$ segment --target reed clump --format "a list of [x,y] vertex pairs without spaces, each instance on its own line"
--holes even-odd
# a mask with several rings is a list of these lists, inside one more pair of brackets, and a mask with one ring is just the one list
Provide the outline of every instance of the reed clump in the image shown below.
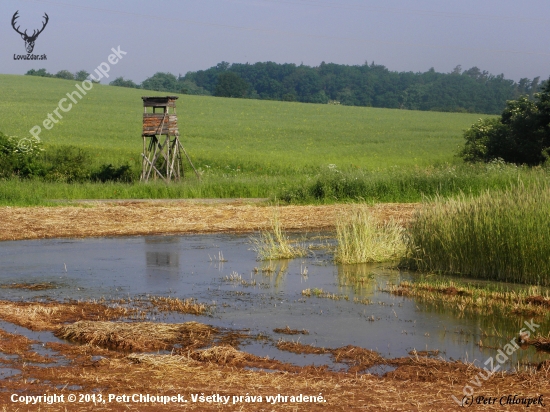
[[261,232],[259,238],[252,237],[253,249],[257,254],[259,260],[266,260],[289,259],[306,256],[307,252],[306,248],[300,245],[292,244],[288,236],[283,230],[282,225],[277,215],[271,219],[271,230]]
[[336,221],[336,233],[338,244],[335,256],[335,262],[343,264],[351,264],[388,261],[398,259],[404,256],[406,252],[406,247],[404,239],[404,228],[395,221],[391,219],[385,222],[379,220],[370,213],[369,209],[365,206],[358,206],[352,210],[349,214],[342,216]]
[[505,190],[497,191],[488,191],[476,197],[464,194],[454,199],[444,199],[438,196],[434,202],[426,203],[420,209],[408,228],[408,250],[412,266],[421,271],[430,271],[500,281],[550,286],[550,184],[542,179],[537,182],[527,185],[520,183]]

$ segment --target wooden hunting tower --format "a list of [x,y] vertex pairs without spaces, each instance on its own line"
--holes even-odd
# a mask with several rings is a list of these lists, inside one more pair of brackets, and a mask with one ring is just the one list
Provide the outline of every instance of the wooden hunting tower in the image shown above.
[[160,178],[168,182],[173,179],[179,181],[184,174],[181,153],[182,150],[193,168],[191,161],[179,139],[179,133],[177,121],[176,106],[177,96],[167,96],[163,97],[142,97],[144,109],[143,120],[143,130],[142,134],[143,142],[143,156],[141,181],[148,181],[151,177],[154,179]]

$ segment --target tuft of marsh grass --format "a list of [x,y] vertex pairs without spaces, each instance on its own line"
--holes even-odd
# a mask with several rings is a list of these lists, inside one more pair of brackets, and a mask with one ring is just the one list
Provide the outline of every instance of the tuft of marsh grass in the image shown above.
[[254,246],[252,248],[258,255],[258,260],[266,260],[289,259],[306,256],[308,251],[301,245],[293,245],[288,237],[284,232],[281,223],[276,215],[271,221],[271,231],[261,231],[259,238],[253,237],[250,238]]
[[240,283],[242,280],[242,276],[236,272],[234,271],[232,271],[232,272],[229,276],[225,276],[224,279],[225,281],[230,282],[235,282]]
[[403,257],[406,252],[406,246],[404,240],[404,229],[395,221],[382,222],[373,217],[366,206],[358,206],[348,215],[339,218],[336,223],[336,233],[338,244],[335,256],[335,261],[342,264],[350,264],[388,261]]
[[439,196],[420,210],[408,229],[408,250],[414,267],[422,271],[430,271],[498,281],[533,284],[546,286],[550,285],[550,186],[547,180],[542,180],[528,185],[520,183],[507,189],[498,191],[488,191],[476,197],[463,194],[455,199],[443,199]]
[[301,294],[303,295],[301,296],[309,297],[314,296],[314,297],[330,299],[335,300],[344,300],[348,301],[349,300],[349,296],[345,295],[338,295],[327,292],[322,289],[316,288],[310,289],[312,288],[308,288],[303,290],[302,290]]

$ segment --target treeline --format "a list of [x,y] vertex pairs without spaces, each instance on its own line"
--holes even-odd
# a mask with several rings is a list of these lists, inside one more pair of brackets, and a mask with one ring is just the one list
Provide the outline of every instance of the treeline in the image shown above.
[[[311,103],[330,103],[354,106],[364,106],[418,110],[465,112],[496,114],[501,113],[507,101],[526,94],[531,100],[534,94],[540,90],[539,76],[533,79],[523,78],[518,82],[504,78],[504,74],[494,75],[475,67],[463,71],[459,65],[450,73],[437,73],[433,68],[423,73],[389,71],[384,65],[369,64],[350,66],[323,62],[318,67],[290,64],[280,64],[272,62],[245,64],[222,62],[208,69],[177,76],[170,73],[157,73],[140,84],[120,77],[111,82],[112,86],[131,87],[166,92],[258,99],[292,101]],[[60,77],[69,72],[63,71],[51,76]],[[46,71],[42,69],[30,74],[37,75]]]
[[84,70],[81,70],[75,73],[73,73],[67,70],[62,70],[54,74],[48,72],[43,68],[38,70],[32,69],[25,73],[27,75],[42,77],[58,78],[68,80],[72,80],[83,81],[87,79],[90,74]]
[[476,67],[463,71],[459,65],[450,73],[438,73],[433,68],[423,73],[389,71],[385,66],[372,63],[359,66],[350,66],[324,62],[318,67],[290,64],[278,64],[273,62],[249,64],[231,64],[223,62],[207,70],[188,73],[180,79],[181,83],[191,83],[215,96],[245,97],[261,99],[282,100],[316,103],[327,103],[332,102],[353,106],[365,106],[419,110],[473,112],[482,113],[500,113],[505,106],[506,101],[526,94],[532,97],[540,86],[538,77],[532,80],[524,78],[517,83],[512,80],[505,79],[503,75],[492,75]]
[[508,162],[518,164],[526,164],[532,166],[543,164],[549,165],[550,153],[550,78],[542,88],[540,93],[536,93],[534,100],[529,100],[526,96],[522,96],[518,99],[508,101],[500,118],[489,118],[481,119],[465,132],[466,144],[460,155],[467,161],[473,162],[482,161],[486,162],[502,160]]

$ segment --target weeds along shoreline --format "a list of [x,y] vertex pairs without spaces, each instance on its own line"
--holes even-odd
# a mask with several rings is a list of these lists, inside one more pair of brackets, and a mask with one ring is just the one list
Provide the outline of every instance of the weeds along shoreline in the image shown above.
[[487,191],[478,196],[464,194],[454,199],[435,198],[430,204],[424,204],[418,211],[408,228],[408,261],[413,268],[426,272],[450,273],[482,279],[550,286],[550,215],[550,184],[546,181],[539,181],[528,186],[521,182],[503,190]]
[[[281,174],[261,175],[234,170],[221,174],[217,171],[203,171],[203,180],[187,179],[180,184],[142,183],[72,181],[61,174],[56,181],[42,178],[7,178],[0,181],[0,206],[64,205],[53,200],[90,199],[257,198],[269,198],[273,204],[313,205],[354,203],[369,204],[391,202],[407,203],[423,200],[423,205],[404,228],[396,223],[368,221],[368,213],[364,216],[358,211],[324,223],[325,228],[335,227],[340,248],[336,255],[338,263],[355,263],[401,259],[410,267],[425,272],[434,272],[510,282],[549,285],[550,262],[546,257],[550,255],[550,209],[546,207],[550,200],[550,176],[548,167],[526,168],[495,161],[487,164],[440,165],[422,168],[391,168],[379,171],[369,171],[350,168],[341,170],[335,165],[309,169],[302,175],[291,169],[281,170]],[[264,236],[271,249],[284,244],[283,226]],[[280,248],[275,255],[281,258],[296,256],[297,248],[284,250]],[[233,227],[227,226],[223,231],[231,231]],[[208,223],[200,227],[208,231]],[[299,225],[290,229],[307,228]]]
[[[211,169],[198,167],[202,174],[201,182],[191,175],[179,183],[150,182],[144,183],[136,181],[122,182],[119,178],[127,178],[130,171],[126,170],[123,175],[119,176],[120,169],[106,166],[100,171],[86,170],[77,158],[71,170],[51,169],[49,175],[42,177],[0,177],[0,206],[27,206],[60,205],[59,200],[96,199],[143,199],[268,198],[273,202],[289,204],[384,203],[410,203],[419,202],[426,198],[438,196],[442,198],[455,197],[463,193],[476,195],[488,190],[502,190],[521,181],[527,186],[540,181],[549,181],[550,175],[547,168],[526,168],[498,162],[486,164],[443,164],[438,166],[390,168],[381,170],[367,170],[350,167],[341,169],[333,165],[300,169],[274,167],[263,172],[246,171],[246,165],[242,168],[231,168]],[[56,164],[54,155],[48,164]]]
[[[521,181],[502,190],[488,190],[477,196],[463,193],[456,197],[447,199],[437,196],[422,203],[405,226],[390,218],[382,221],[373,216],[372,209],[360,204],[352,207],[338,217],[335,224],[337,244],[333,251],[335,263],[347,264],[394,261],[400,260],[400,266],[424,273],[434,273],[479,279],[544,286],[550,286],[550,200],[550,184],[545,180],[538,180],[526,185]],[[276,219],[272,228],[273,234],[265,232],[253,240],[260,260],[301,257],[308,252],[303,247],[293,246]]]

